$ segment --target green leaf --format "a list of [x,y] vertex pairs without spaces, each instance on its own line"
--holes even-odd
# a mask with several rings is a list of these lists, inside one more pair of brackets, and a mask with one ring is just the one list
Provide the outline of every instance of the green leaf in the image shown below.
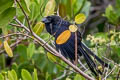
[[[116,0],[116,7],[115,8],[116,12],[119,17],[120,18],[120,0]],[[120,23],[120,19],[119,20]]]
[[15,71],[16,70],[10,70],[12,71],[8,71],[8,76],[9,80],[17,80],[17,75]]
[[5,27],[8,23],[12,21],[14,16],[16,15],[16,9],[12,7],[9,8],[0,14],[0,28],[3,27]]
[[18,65],[15,63],[13,63],[11,68],[15,70],[16,72],[18,68]]
[[107,42],[109,40],[108,35],[107,33],[97,33],[93,36],[95,36],[95,38],[101,38],[106,40]]
[[[38,69],[42,72],[48,72],[50,75],[55,74],[56,74],[58,69],[57,69],[55,64],[49,60],[48,59],[46,55],[47,54],[34,54],[33,58]],[[50,80],[52,80],[51,78]],[[59,61],[58,60],[58,62],[59,62]]]
[[76,32],[78,29],[79,28],[75,25],[71,25],[70,24],[69,29],[71,32]]
[[56,57],[50,53],[48,51],[47,54],[48,59],[52,61],[52,62],[56,62]]
[[2,27],[2,31],[4,35],[7,35],[8,33],[8,28],[6,27]]
[[29,6],[31,4],[27,3],[27,0],[20,0],[20,2],[22,6],[22,7],[29,16],[30,11]]
[[65,80],[72,80],[70,78],[66,78]]
[[119,8],[120,10],[120,0],[116,0],[116,4],[117,8]]
[[13,57],[13,52],[7,41],[4,41],[4,48],[9,57]]
[[86,19],[86,18],[85,14],[81,13],[75,16],[75,21],[78,25],[79,24],[83,23]]
[[4,76],[0,73],[0,80],[4,80]]
[[73,14],[71,3],[72,5],[71,0],[64,0],[65,2],[65,7],[67,15],[69,15],[70,19],[72,16],[72,12]]
[[91,4],[91,2],[87,1],[86,1],[84,5],[84,7],[83,7],[81,12],[84,13],[85,13],[86,17],[88,17],[90,12]]
[[27,61],[27,47],[25,45],[21,44],[17,46],[17,52],[20,56],[21,59],[25,61],[26,59]]
[[[46,33],[44,33],[39,36],[46,41],[48,41],[49,40],[50,34]],[[53,37],[52,40],[54,39]]]
[[120,56],[120,47],[115,45],[112,45],[111,47],[115,55],[116,52],[116,55]]
[[64,17],[63,18],[67,16],[67,17],[71,18],[72,17],[72,13],[75,13],[73,12],[74,8],[73,10],[72,7],[73,0],[61,0],[59,6],[59,12],[60,16]]
[[105,15],[108,19],[109,22],[116,25],[119,24],[118,19],[119,17],[114,9],[110,4],[106,9],[105,14]]
[[26,5],[25,5],[29,12],[31,10],[29,8],[32,1],[30,0],[24,0],[24,1]]
[[0,14],[5,10],[12,6],[12,5],[14,2],[14,0],[0,0]]
[[81,11],[84,6],[84,4],[86,7],[87,5],[85,5],[85,3],[87,1],[85,0],[72,0],[72,4],[73,10],[75,14],[82,12]]
[[78,74],[74,77],[74,80],[86,80],[84,77]]
[[18,77],[21,77],[22,69],[26,69],[29,70],[33,67],[30,66],[32,66],[30,61],[23,61],[25,62],[21,61],[19,62],[21,62],[18,66],[17,73],[18,71],[17,75],[18,73]]
[[15,71],[16,70],[11,70],[11,72],[14,78],[14,80],[18,80],[17,75]]
[[59,14],[63,19],[67,14],[66,13],[66,9],[64,4],[59,4]]
[[33,77],[34,75],[34,80],[38,80],[37,74],[37,70],[35,69],[34,68]]
[[47,4],[46,3],[45,12],[45,16],[48,16],[54,14],[55,7],[56,5],[55,0],[49,0]]
[[32,80],[31,74],[26,70],[24,69],[22,69],[22,73],[21,73],[23,80]]
[[27,55],[28,59],[32,59],[30,58],[32,57],[35,50],[35,46],[34,43],[30,43],[27,49]]
[[39,34],[43,31],[45,24],[41,22],[39,22],[34,26],[33,31],[34,32],[38,35],[41,35]]
[[14,80],[14,78],[11,73],[12,72],[8,71],[8,76],[9,80]]
[[45,80],[48,80],[49,76],[50,76],[48,72],[46,72]]
[[30,18],[33,20],[35,20],[38,16],[40,12],[40,10],[39,5],[38,5],[34,2],[32,2],[30,6],[30,10],[31,14],[30,12]]

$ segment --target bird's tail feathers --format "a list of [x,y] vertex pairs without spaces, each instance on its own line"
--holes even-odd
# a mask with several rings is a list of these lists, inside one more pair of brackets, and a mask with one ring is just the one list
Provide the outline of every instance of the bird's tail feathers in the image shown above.
[[103,61],[90,50],[84,43],[81,43],[81,46],[85,49],[87,53],[91,55],[101,64],[103,65],[101,66],[108,67],[109,67],[109,65]]
[[83,56],[88,66],[93,73],[97,76],[97,73],[103,74],[102,73],[101,71],[97,69],[96,65],[92,59],[91,58],[81,46],[80,45],[78,49],[80,53],[82,53]]

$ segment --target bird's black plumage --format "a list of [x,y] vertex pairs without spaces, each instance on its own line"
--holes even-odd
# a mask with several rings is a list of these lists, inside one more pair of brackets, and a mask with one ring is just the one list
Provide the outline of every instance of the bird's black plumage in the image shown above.
[[[68,58],[73,62],[75,59],[75,33],[73,32],[71,32],[71,36],[70,37],[65,43],[61,44],[57,44],[56,41],[56,40],[60,34],[66,30],[69,30],[69,25],[71,25],[71,23],[67,22],[69,21],[63,20],[61,17],[53,15],[52,16],[48,16],[44,18],[43,18],[42,22],[45,23],[46,28],[47,32],[48,32],[55,37],[55,41],[56,49],[61,51],[61,53],[64,57]],[[78,48],[77,51],[78,49],[77,53],[78,51],[78,56],[83,56],[85,60],[88,65],[88,66],[92,72],[96,75],[98,74],[96,73],[101,73],[97,68],[95,63],[94,62],[91,57],[92,56],[103,66],[107,67],[109,65],[107,64],[103,61],[90,50],[81,40],[81,34],[78,30],[77,32],[77,44]]]

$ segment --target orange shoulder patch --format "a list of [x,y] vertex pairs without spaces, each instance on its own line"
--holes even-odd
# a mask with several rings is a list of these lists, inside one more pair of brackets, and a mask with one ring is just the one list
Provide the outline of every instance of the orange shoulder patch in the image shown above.
[[56,43],[59,44],[63,44],[64,43],[70,38],[71,34],[70,30],[66,30],[60,34],[56,40]]

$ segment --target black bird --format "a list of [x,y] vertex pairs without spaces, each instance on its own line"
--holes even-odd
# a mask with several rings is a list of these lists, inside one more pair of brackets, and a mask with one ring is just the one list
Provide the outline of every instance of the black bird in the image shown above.
[[[69,34],[69,27],[71,24],[71,23],[65,20],[64,21],[61,17],[54,15],[50,15],[52,16],[48,16],[42,19],[42,22],[45,23],[46,28],[47,32],[54,36],[55,38],[55,45],[57,50],[60,51],[63,56],[70,59],[72,63],[74,60],[75,62],[75,34],[74,32],[70,32]],[[101,71],[97,69],[97,65],[95,63],[92,59],[91,56],[93,56],[102,66],[107,67],[108,67],[108,64],[103,61],[90,50],[81,40],[81,34],[78,30],[77,32],[77,48],[78,56],[83,56],[88,66],[93,73],[97,76],[98,74],[102,74],[102,72]],[[63,41],[62,43],[58,43],[57,40],[59,38],[60,38],[59,40]],[[60,37],[62,33],[62,35],[66,35],[67,35],[66,39],[65,37]],[[69,35],[65,33],[66,34],[64,34],[65,30],[67,32],[68,30]],[[64,40],[65,38],[65,42]]]

